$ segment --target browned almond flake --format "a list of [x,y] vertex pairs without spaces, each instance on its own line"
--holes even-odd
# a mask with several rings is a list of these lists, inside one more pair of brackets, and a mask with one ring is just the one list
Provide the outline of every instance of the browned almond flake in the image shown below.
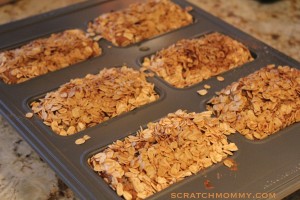
[[94,155],[87,160],[89,164],[116,192],[119,196],[123,196],[126,199],[144,199],[183,179],[225,159],[228,155],[232,155],[233,151],[237,151],[237,146],[227,140],[227,136],[235,131],[224,123],[220,123],[218,119],[211,117],[212,112],[208,111],[200,113],[189,113],[179,110],[174,113],[171,113],[157,122],[152,122],[148,124],[146,128],[139,131],[134,135],[127,136],[125,139],[116,141],[110,145],[103,151]]
[[25,117],[26,115],[26,118],[32,118],[33,117],[33,113],[31,112],[27,112],[29,113],[26,113]]
[[287,126],[300,121],[300,70],[298,69],[287,66],[280,66],[276,68],[274,65],[269,65],[265,67],[243,78],[242,78],[223,89],[214,97],[208,102],[208,109],[213,111],[215,115],[219,117],[220,120],[227,123],[250,140],[259,139],[263,139]]
[[143,62],[143,68],[151,70],[170,84],[178,88],[182,88],[190,86],[221,73],[237,67],[253,60],[249,50],[244,45],[229,37],[218,33],[212,33],[196,39],[184,39],[179,41],[165,49],[161,50],[151,57],[146,57]]
[[59,33],[53,34],[49,37],[35,40],[19,48],[6,51],[0,53],[0,77],[6,84],[13,84],[20,83],[41,75],[60,69],[101,54],[101,50],[98,44],[86,36],[84,32],[78,29],[72,29]]
[[103,14],[93,20],[89,25],[88,32],[95,35],[99,35],[117,46],[126,46],[168,32],[172,30],[177,29],[192,23],[193,22],[193,18],[188,12],[191,8],[182,9],[179,5],[173,3],[169,0],[149,0],[144,3],[137,3],[129,5],[129,7],[123,10]]
[[95,75],[89,74],[84,78],[80,78],[74,79],[64,85],[60,86],[58,90],[47,93],[45,97],[31,103],[31,107],[34,113],[38,114],[46,125],[51,127],[52,130],[58,134],[63,135],[70,135],[86,129],[86,128],[91,127],[118,115],[154,101],[158,99],[158,95],[154,89],[154,85],[146,81],[145,74],[136,70],[123,66],[124,67],[105,69],[101,70],[100,73]]
[[202,90],[198,90],[197,93],[202,96],[206,95],[208,91],[205,89],[200,89]]

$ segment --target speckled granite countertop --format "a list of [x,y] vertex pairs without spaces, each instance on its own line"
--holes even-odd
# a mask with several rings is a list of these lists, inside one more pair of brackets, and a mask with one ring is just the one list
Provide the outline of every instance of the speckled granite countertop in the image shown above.
[[[273,3],[267,3],[263,4],[258,1],[254,0],[189,0],[193,3],[205,10],[235,26],[295,59],[300,61],[300,0],[280,0]],[[1,115],[0,118],[0,200],[7,200],[19,199],[30,200],[59,200],[76,199],[73,193],[39,157],[8,123]],[[21,0],[14,4],[4,6],[0,7],[0,24],[5,23],[32,15],[79,2],[85,0]],[[286,200],[296,200],[300,199],[300,190],[285,199]]]

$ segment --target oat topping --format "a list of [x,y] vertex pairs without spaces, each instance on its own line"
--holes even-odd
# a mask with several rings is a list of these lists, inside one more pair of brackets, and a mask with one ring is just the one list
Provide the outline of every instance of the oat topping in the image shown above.
[[33,117],[33,113],[31,112],[27,112],[29,113],[26,113],[25,117],[28,118],[32,118]]
[[59,89],[55,91],[47,93],[45,97],[31,103],[31,107],[34,113],[37,113],[42,119],[46,125],[50,126],[53,131],[61,135],[70,135],[95,125],[148,103],[155,101],[158,97],[154,89],[154,85],[146,81],[145,75],[140,72],[124,66],[121,68],[117,68],[103,69],[100,73],[95,75],[89,74],[84,78],[80,78],[74,79],[67,83],[59,87]]
[[233,162],[231,160],[225,159],[223,162],[225,166],[229,167],[229,168],[233,166]]
[[85,140],[89,140],[91,137],[88,135],[84,135],[83,138]]
[[86,140],[83,138],[79,138],[75,140],[75,144],[77,145],[81,145],[81,144],[85,143]]
[[237,163],[231,158],[226,158],[223,162],[223,164],[229,168],[229,169],[233,171],[237,171],[238,170]]
[[212,87],[210,85],[206,84],[204,86],[205,89],[210,89]]
[[262,139],[284,128],[289,125],[300,121],[300,70],[286,66],[280,66],[277,68],[273,65],[269,65],[233,83],[222,90],[208,102],[208,109],[213,111],[219,118],[222,121],[230,124],[230,126],[251,140],[258,139]]
[[224,77],[220,76],[215,77],[217,78],[217,80],[221,82],[225,80]]
[[101,50],[96,42],[86,36],[83,31],[76,29],[72,29],[60,33],[54,34],[47,38],[39,39],[33,41],[19,48],[2,52],[0,54],[0,77],[6,84],[13,84],[20,83],[38,76],[60,69],[101,54]]
[[144,3],[138,3],[132,4],[127,8],[123,10],[103,14],[93,20],[89,25],[88,32],[92,35],[100,35],[107,40],[113,43],[114,45],[123,47],[168,32],[182,27],[192,23],[193,21],[192,16],[188,12],[191,8],[182,9],[181,7],[169,0],[149,0]]
[[205,89],[200,89],[202,90],[198,90],[197,93],[202,96],[206,95],[208,91]]
[[248,49],[242,44],[237,41],[219,33],[214,33],[195,39],[183,39],[165,49],[158,52],[150,58],[146,57],[143,63],[143,68],[152,70],[170,84],[176,87],[181,88],[187,87],[193,85],[211,77],[239,66],[252,60],[253,59]]
[[80,145],[84,143],[91,138],[89,135],[84,135],[84,136],[75,140],[75,144]]
[[148,124],[146,128],[139,131],[134,135],[127,136],[124,140],[117,140],[103,151],[94,155],[87,160],[89,164],[116,192],[119,196],[123,196],[126,199],[144,199],[157,192],[180,180],[214,164],[220,162],[233,152],[238,150],[237,146],[227,140],[227,136],[235,131],[224,123],[220,123],[218,119],[211,117],[212,112],[208,111],[200,113],[189,113],[179,110],[174,113],[171,113],[157,122],[152,122]]

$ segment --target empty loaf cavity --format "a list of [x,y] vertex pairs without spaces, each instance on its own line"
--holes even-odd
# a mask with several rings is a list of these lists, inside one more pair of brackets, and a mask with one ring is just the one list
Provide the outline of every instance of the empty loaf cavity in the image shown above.
[[118,194],[126,199],[144,199],[180,180],[214,164],[220,162],[233,152],[238,150],[237,146],[227,140],[227,136],[235,131],[224,123],[220,123],[218,119],[211,117],[212,112],[208,111],[200,113],[189,113],[179,110],[170,114],[156,122],[148,124],[146,129],[142,129],[134,135],[128,136],[122,140],[117,140],[103,151],[92,156],[88,161],[90,165]]
[[188,12],[188,8],[184,9],[169,0],[149,0],[144,3],[138,3],[132,4],[127,8],[123,10],[103,14],[93,20],[89,25],[88,31],[93,35],[99,35],[117,46],[122,46],[122,47],[148,39],[153,37],[187,25],[193,22],[192,16]]
[[233,128],[251,140],[258,139],[262,139],[284,128],[289,125],[300,121],[300,70],[286,66],[280,66],[277,68],[273,65],[269,65],[233,83],[222,90],[208,102],[208,109],[213,111],[218,116],[220,120],[229,124]]
[[251,61],[253,59],[249,50],[241,43],[229,37],[219,33],[212,33],[196,39],[184,39],[179,41],[165,49],[159,51],[154,55],[149,58],[147,56],[143,62],[143,68],[151,70],[170,84],[178,88],[182,88],[193,85],[211,77],[239,66]]
[[145,75],[140,72],[124,66],[121,68],[102,69],[99,74],[94,75],[90,74],[83,78],[74,79],[67,83],[59,87],[59,89],[55,91],[47,93],[45,97],[31,103],[31,107],[34,113],[41,117],[46,125],[50,126],[53,131],[60,135],[70,135],[100,123],[114,117],[156,100],[158,97],[154,89],[154,85],[146,81]]
[[101,54],[101,50],[97,43],[87,37],[83,31],[76,29],[72,29],[59,33],[53,34],[49,37],[35,40],[19,48],[6,51],[0,53],[0,77],[6,84],[13,84],[20,83],[41,75],[60,69]]

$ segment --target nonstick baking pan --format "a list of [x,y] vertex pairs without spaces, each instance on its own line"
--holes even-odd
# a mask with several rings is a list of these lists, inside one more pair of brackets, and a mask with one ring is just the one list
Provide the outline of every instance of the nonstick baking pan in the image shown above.
[[[205,111],[207,101],[213,97],[215,93],[231,83],[269,64],[286,65],[300,69],[300,64],[294,60],[193,5],[181,0],[173,0],[182,7],[193,6],[191,13],[194,19],[194,23],[182,28],[141,42],[127,47],[115,47],[109,42],[102,39],[99,43],[103,50],[102,55],[60,70],[46,74],[19,84],[10,85],[0,82],[0,107],[1,113],[16,129],[19,133],[52,168],[69,187],[82,199],[121,199],[91,168],[86,161],[90,156],[102,150],[113,142],[134,133],[149,122],[156,121],[170,113],[180,109],[192,112],[200,112]],[[147,79],[154,84],[160,98],[156,101],[70,136],[59,136],[43,123],[37,115],[26,119],[25,114],[31,111],[29,104],[34,100],[57,88],[71,79],[83,77],[87,74],[95,74],[104,68],[126,65],[136,69],[140,69],[142,59],[184,38],[195,38],[211,32],[219,32],[232,38],[244,44],[252,53],[254,60],[239,67],[222,74],[226,81],[220,82],[214,77],[193,86],[181,89],[175,88],[156,76]],[[232,157],[237,164],[237,170],[233,171],[221,163],[216,164],[169,187],[148,198],[151,199],[180,199],[184,198],[231,199],[280,199],[300,188],[300,124],[296,123],[260,141],[251,141],[237,133],[229,136],[229,140],[235,142],[239,149]],[[74,28],[86,30],[88,22],[103,13],[121,9],[136,1],[132,0],[112,1],[95,0],[84,2],[73,6],[12,23],[0,27],[0,51],[17,47],[30,41],[63,30]],[[204,83],[213,86],[205,96],[198,95],[196,91],[203,89]],[[91,138],[81,145],[76,145],[75,140],[84,136],[88,134]],[[207,188],[208,181],[212,186]]]

